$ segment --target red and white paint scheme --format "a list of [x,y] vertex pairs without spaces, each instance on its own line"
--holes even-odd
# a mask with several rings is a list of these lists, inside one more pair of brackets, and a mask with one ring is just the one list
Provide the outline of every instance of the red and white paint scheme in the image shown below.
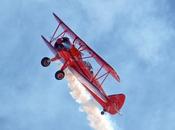
[[[116,71],[103,59],[94,51],[77,35],[57,16],[53,13],[54,16],[58,23],[58,25],[52,36],[50,40],[48,41],[45,37],[41,36],[44,41],[51,51],[53,52],[54,56],[53,58],[44,57],[41,61],[42,66],[46,67],[50,65],[50,63],[59,60],[63,63],[62,67],[55,74],[55,78],[59,80],[63,79],[65,75],[64,70],[68,69],[76,76],[79,81],[88,91],[94,98],[103,108],[102,115],[106,112],[113,114],[119,113],[120,110],[124,103],[125,99],[125,95],[123,94],[107,95],[104,91],[102,86],[107,77],[110,75],[116,80],[120,83],[120,79]],[[98,69],[97,67],[96,72],[94,71],[92,67],[91,63],[95,64],[94,63],[100,67]]]

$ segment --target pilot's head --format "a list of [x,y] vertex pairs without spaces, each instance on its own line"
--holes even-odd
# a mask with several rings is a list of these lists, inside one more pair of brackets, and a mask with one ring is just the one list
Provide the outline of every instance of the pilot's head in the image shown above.
[[69,42],[69,38],[67,37],[62,37],[61,41],[62,39],[62,42]]

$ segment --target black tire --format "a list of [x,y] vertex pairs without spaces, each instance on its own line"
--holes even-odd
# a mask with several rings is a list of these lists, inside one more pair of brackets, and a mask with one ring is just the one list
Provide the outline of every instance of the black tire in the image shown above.
[[101,115],[104,115],[106,113],[103,111],[101,111]]
[[64,78],[65,74],[62,70],[60,70],[55,73],[55,78],[58,80],[62,80]]
[[50,58],[46,57],[44,57],[41,61],[41,65],[44,67],[48,67],[49,66],[51,62]]
[[64,49],[64,46],[61,44],[55,43],[54,48],[58,51],[60,51]]

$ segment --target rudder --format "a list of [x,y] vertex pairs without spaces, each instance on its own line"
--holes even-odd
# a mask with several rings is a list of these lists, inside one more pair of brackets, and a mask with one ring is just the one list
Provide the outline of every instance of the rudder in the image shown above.
[[125,101],[125,95],[123,94],[117,94],[113,95],[109,95],[108,98],[108,102],[107,102],[105,110],[111,114],[114,114],[119,113],[119,112],[123,105]]

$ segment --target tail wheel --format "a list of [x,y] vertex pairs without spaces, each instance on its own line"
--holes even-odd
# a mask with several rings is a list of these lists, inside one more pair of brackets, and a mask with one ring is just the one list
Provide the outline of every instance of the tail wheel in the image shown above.
[[62,70],[60,70],[55,73],[55,78],[58,80],[62,80],[64,78],[65,74]]
[[104,115],[106,111],[104,108],[102,112],[101,110],[101,115]]
[[41,60],[41,64],[44,68],[45,67],[49,66],[51,62],[50,58],[46,57],[45,57]]
[[106,113],[103,111],[101,111],[101,115],[104,115]]

